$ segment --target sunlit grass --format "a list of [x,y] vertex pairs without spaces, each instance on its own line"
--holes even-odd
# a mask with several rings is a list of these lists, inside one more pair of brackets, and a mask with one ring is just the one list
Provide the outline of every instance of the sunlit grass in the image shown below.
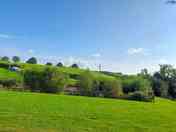
[[175,116],[176,108],[176,102],[168,100],[157,98],[155,103],[150,103],[140,102],[121,100],[109,99],[95,98],[74,96],[58,95],[40,94],[32,93],[10,92],[0,91],[0,131],[13,131],[30,132],[34,131],[51,132],[49,131],[56,132],[176,132],[176,120]]

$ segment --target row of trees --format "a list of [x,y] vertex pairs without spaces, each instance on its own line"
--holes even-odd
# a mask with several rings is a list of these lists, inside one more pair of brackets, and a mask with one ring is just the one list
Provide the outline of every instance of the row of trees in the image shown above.
[[[5,57],[1,57],[0,60],[6,62],[10,62],[12,60],[14,63],[18,63],[22,61],[21,60],[19,56],[13,56],[12,59],[11,59],[7,56],[3,56]],[[38,58],[33,57],[29,58],[26,62],[26,63],[31,64],[37,64],[38,63],[37,59]],[[55,65],[58,67],[63,67],[64,66],[63,63],[59,62],[59,63]],[[74,68],[79,68],[78,64],[75,63],[70,66]],[[53,63],[49,62],[47,62],[46,65],[51,66],[53,66]]]
[[138,75],[141,76],[147,79],[151,82],[152,88],[153,90],[155,95],[161,97],[170,98],[175,99],[176,97],[176,70],[172,65],[164,64],[165,65],[160,65],[160,70],[156,72],[152,75],[148,73],[147,69],[142,70],[142,72]]

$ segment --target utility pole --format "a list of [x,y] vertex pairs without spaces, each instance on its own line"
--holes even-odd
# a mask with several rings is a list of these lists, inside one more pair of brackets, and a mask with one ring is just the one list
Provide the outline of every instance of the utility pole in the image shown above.
[[98,67],[99,68],[99,72],[103,71],[102,70],[102,65],[100,63]]

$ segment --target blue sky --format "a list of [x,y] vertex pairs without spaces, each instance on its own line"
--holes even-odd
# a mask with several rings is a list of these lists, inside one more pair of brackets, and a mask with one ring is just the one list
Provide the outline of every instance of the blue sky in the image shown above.
[[176,64],[176,36],[176,5],[166,5],[164,0],[12,0],[5,0],[0,2],[0,56],[6,55],[10,56],[17,55],[21,56],[24,60],[32,56],[37,56],[42,64],[48,61],[56,62],[61,61],[68,65],[75,62],[80,64],[81,66],[96,69],[99,63],[101,63],[103,70],[128,73],[135,73],[146,67],[152,72],[158,68],[158,64],[165,63]]

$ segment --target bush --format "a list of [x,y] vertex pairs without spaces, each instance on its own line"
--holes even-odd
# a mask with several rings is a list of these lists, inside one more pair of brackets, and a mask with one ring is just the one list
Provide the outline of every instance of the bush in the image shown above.
[[136,91],[136,92],[129,94],[128,99],[131,100],[141,101],[150,102],[154,101],[154,96],[149,96],[145,94],[145,93],[140,91]]
[[32,91],[36,91],[50,93],[57,93],[62,92],[67,82],[68,78],[68,76],[62,73],[58,72],[56,68],[46,67],[48,68],[42,69],[29,69],[24,72],[24,84]]
[[123,86],[123,92],[127,94],[130,93],[138,91],[141,91],[147,93],[151,91],[152,89],[150,81],[141,77],[133,76],[135,77],[128,77],[122,80],[123,84],[122,82]]
[[121,83],[120,81],[113,79],[115,80],[104,80],[104,81],[100,83],[100,90],[101,90],[104,97],[116,98],[122,95],[123,95]]
[[93,76],[90,71],[87,71],[83,72],[80,76],[80,95],[87,96],[92,96],[93,94],[93,83],[94,79]]
[[7,79],[5,80],[0,80],[0,84],[4,87],[10,88],[18,86],[17,85],[17,81],[14,79]]
[[46,68],[42,75],[42,81],[41,85],[42,87],[41,92],[51,93],[55,93],[62,92],[64,88],[65,87],[68,80],[68,76],[64,75],[66,74],[60,73],[56,70],[58,69],[52,68]]
[[102,80],[101,81],[96,79],[90,71],[87,71],[83,73],[80,76],[80,93],[81,95],[90,96],[100,96],[112,98],[115,98],[122,95],[123,92],[122,91],[121,83],[117,80],[110,79]]

